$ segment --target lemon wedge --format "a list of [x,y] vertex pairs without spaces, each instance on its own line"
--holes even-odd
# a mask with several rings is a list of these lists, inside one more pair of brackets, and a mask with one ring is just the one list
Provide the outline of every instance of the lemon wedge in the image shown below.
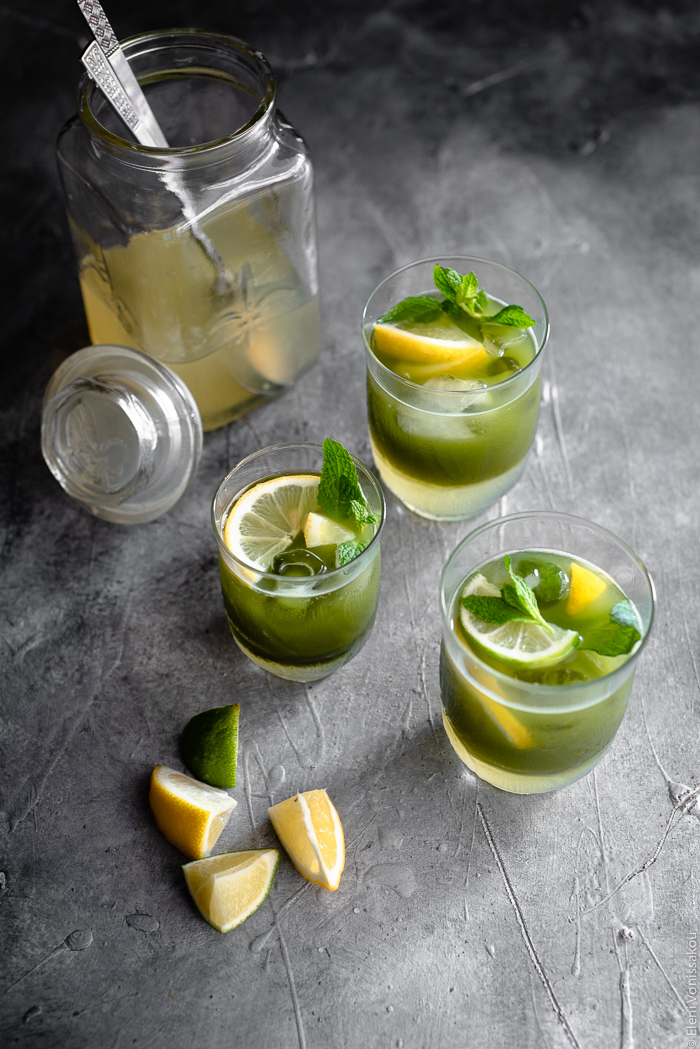
[[310,881],[331,890],[337,889],[345,860],[345,852],[343,830],[337,811],[324,788],[298,794],[268,809],[268,813],[277,836],[297,870]]
[[195,861],[183,866],[183,871],[188,888],[198,909],[206,921],[221,933],[225,933],[239,925],[258,909],[269,893],[277,868],[280,856],[278,849],[268,849],[228,853]]
[[415,322],[408,328],[401,327],[389,322],[378,322],[374,324],[373,335],[374,346],[378,353],[409,362],[424,364],[454,363],[466,361],[481,355],[487,360],[489,356],[482,343],[472,338],[454,324],[448,317],[444,316],[429,322]]
[[570,589],[565,612],[569,616],[574,616],[578,614],[595,600],[608,587],[606,581],[597,574],[572,560],[570,574]]
[[269,569],[275,557],[288,548],[301,530],[305,516],[317,505],[317,493],[320,478],[318,474],[293,474],[268,479],[257,483],[242,494],[230,509],[223,531],[224,541],[229,550],[240,560],[254,568],[264,571]]
[[191,859],[208,856],[226,825],[237,802],[224,791],[207,785],[165,766],[157,765],[153,771],[150,784],[149,803],[157,826],[166,839]]
[[305,517],[302,529],[307,548],[329,545],[338,545],[356,538],[355,533],[339,524],[322,514],[311,511]]

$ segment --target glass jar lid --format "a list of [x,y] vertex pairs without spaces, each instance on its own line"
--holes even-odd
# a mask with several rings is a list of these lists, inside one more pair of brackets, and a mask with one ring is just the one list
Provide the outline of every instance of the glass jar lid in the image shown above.
[[45,391],[42,424],[42,452],[49,469],[67,493],[96,516],[120,524],[144,523],[162,515],[178,501],[195,473],[201,455],[203,438],[201,418],[195,400],[185,383],[165,365],[135,349],[107,344],[90,346],[71,355],[55,372]]

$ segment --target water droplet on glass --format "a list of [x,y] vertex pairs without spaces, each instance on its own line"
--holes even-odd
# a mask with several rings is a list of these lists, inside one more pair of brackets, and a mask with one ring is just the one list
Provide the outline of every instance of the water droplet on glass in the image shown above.
[[437,848],[438,852],[443,854],[447,852],[449,849],[449,845],[446,843],[441,843]]
[[360,909],[359,907],[356,907],[352,909],[355,914],[359,914],[360,913]]

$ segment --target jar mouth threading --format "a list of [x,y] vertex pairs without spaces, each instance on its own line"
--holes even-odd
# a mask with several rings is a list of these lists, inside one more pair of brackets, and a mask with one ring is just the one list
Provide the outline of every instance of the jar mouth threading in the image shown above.
[[276,78],[264,55],[234,36],[190,28],[176,28],[135,35],[122,41],[121,46],[128,60],[165,52],[177,46],[187,46],[212,53],[226,51],[228,59],[247,65],[250,80],[257,80],[256,88],[228,71],[205,64],[192,64],[152,69],[137,76],[140,84],[147,86],[170,79],[200,77],[229,83],[252,98],[261,99],[254,113],[230,134],[192,145],[163,148],[146,146],[110,131],[97,117],[94,104],[98,97],[107,109],[111,105],[103,96],[98,86],[85,71],[78,84],[78,113],[90,133],[114,151],[155,158],[165,158],[209,155],[231,143],[244,145],[273,113],[276,99]]

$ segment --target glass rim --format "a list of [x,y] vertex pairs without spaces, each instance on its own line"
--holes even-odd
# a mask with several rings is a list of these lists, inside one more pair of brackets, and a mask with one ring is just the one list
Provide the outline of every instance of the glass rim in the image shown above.
[[529,287],[540,302],[544,316],[544,331],[542,339],[538,341],[537,351],[530,362],[516,373],[488,388],[492,390],[501,390],[521,379],[539,360],[549,339],[550,329],[549,316],[546,304],[540,293],[529,280],[517,271],[502,263],[481,257],[457,254],[445,254],[440,256],[428,256],[406,264],[394,270],[379,282],[369,296],[362,311],[361,324],[361,332],[366,352],[373,359],[383,372],[409,389],[418,390],[427,395],[448,399],[457,397],[461,398],[484,394],[484,389],[470,390],[438,390],[428,389],[394,372],[381,362],[374,352],[367,337],[366,327],[368,323],[366,319],[369,305],[376,293],[387,283],[401,274],[420,265],[430,264],[434,265],[446,260],[459,261],[494,266],[516,277]]
[[[100,139],[103,143],[124,153],[156,159],[212,154],[233,143],[244,143],[274,108],[276,96],[276,78],[269,63],[263,54],[235,36],[191,27],[183,27],[144,32],[123,39],[120,44],[128,59],[149,51],[165,51],[168,46],[174,46],[179,36],[181,43],[210,41],[241,53],[247,58],[251,58],[260,68],[263,84],[262,97],[255,112],[243,125],[228,135],[191,146],[179,147],[152,147],[127,139],[108,130],[97,118],[91,106],[91,98],[100,89],[85,70],[78,83],[78,114],[90,132]],[[183,74],[194,72],[183,67]],[[140,49],[137,45],[152,45]]]
[[[650,637],[655,618],[656,606],[656,589],[651,575],[641,559],[627,543],[605,527],[580,516],[557,511],[525,511],[493,519],[474,529],[460,541],[450,555],[441,573],[440,580],[440,604],[443,629],[455,639],[461,651],[467,653],[477,666],[500,681],[514,683],[527,695],[540,693],[544,690],[553,697],[559,693],[569,694],[590,688],[597,683],[613,676],[630,665],[637,662]],[[647,628],[636,649],[621,666],[594,679],[561,685],[537,684],[511,677],[482,660],[476,653],[463,642],[451,625],[450,612],[445,600],[445,585],[448,569],[463,547],[485,532],[505,523],[542,517],[567,521],[575,525],[584,525],[613,540],[641,569],[648,586],[651,599],[649,622]],[[505,706],[517,706],[501,695],[497,700]],[[598,700],[592,699],[589,706]],[[480,566],[475,565],[473,571]]]
[[[216,518],[216,500],[221,489],[228,479],[238,470],[264,454],[302,448],[316,449],[322,454],[322,444],[318,442],[286,442],[259,449],[245,457],[225,475],[217,487],[212,500],[210,519],[220,550],[229,558],[248,573],[254,572],[257,578],[278,581],[283,580],[292,586],[308,586],[311,577],[285,577],[275,573],[263,570],[236,556],[225,543]],[[381,516],[374,535],[368,544],[356,558],[346,564],[326,571],[317,577],[320,579],[335,578],[346,572],[355,562],[368,559],[365,555],[377,545],[386,519],[386,501],[381,484],[367,465],[349,452],[354,464],[360,466],[371,480],[379,497],[381,505]],[[240,492],[239,496],[245,491],[254,486],[255,481]],[[226,508],[226,514],[231,509],[233,501]],[[265,479],[261,476],[258,481]]]

